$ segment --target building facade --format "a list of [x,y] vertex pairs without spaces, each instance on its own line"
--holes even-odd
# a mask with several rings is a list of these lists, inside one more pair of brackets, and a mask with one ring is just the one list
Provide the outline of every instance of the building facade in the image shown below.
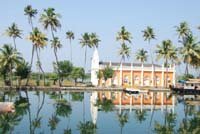
[[[169,67],[167,68],[163,66],[165,65],[150,64],[130,63],[120,63],[122,64],[115,62],[100,62],[99,59],[98,51],[99,50],[95,49],[92,59],[91,74],[91,81],[94,86],[101,85],[109,86],[111,85],[128,87],[141,86],[142,86],[163,87],[171,85],[175,85],[175,75],[176,71],[175,69],[175,65],[169,65]],[[113,78],[109,79],[106,81],[103,79],[98,80],[97,76],[97,72],[103,70],[103,69],[108,66],[110,67],[114,70],[114,74]]]

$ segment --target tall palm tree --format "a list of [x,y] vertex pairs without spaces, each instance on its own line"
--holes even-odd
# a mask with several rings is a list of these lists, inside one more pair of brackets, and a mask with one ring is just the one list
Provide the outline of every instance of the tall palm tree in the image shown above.
[[130,57],[130,53],[131,51],[130,46],[129,48],[126,44],[122,44],[120,50],[119,49],[119,54],[121,57],[120,63],[121,65],[122,61],[125,61],[125,59]]
[[172,41],[170,40],[165,40],[159,45],[157,45],[157,49],[156,51],[157,55],[157,59],[160,60],[162,57],[165,61],[166,73],[165,84],[166,88],[167,87],[168,81],[168,66],[169,60],[173,60],[171,59],[175,60],[172,58],[175,58],[176,54],[176,50],[177,51],[173,45]]
[[47,35],[44,35],[41,31],[40,32],[38,28],[34,28],[32,32],[31,32],[29,36],[29,40],[32,41],[33,44],[36,50],[38,63],[39,63],[39,67],[43,74],[44,84],[45,86],[45,74],[43,69],[41,65],[39,54],[39,51],[42,47],[43,49],[45,45],[46,46],[48,40],[46,36]]
[[71,64],[72,62],[72,46],[71,41],[74,40],[75,37],[73,32],[71,31],[67,31],[66,34],[66,38],[69,39],[70,45],[70,54]]
[[131,33],[126,30],[125,26],[122,26],[120,31],[117,33],[116,39],[118,42],[119,40],[121,45],[125,43],[126,42],[131,43],[131,39],[132,39]]
[[176,30],[176,31],[178,34],[178,38],[182,38],[182,40],[190,34],[191,32],[187,22],[183,21],[185,22],[182,22],[178,25],[180,26],[175,26]]
[[142,64],[147,61],[147,56],[148,58],[147,51],[143,49],[141,49],[137,51],[139,52],[136,53],[136,60],[140,61]]
[[[31,19],[35,18],[36,14],[38,13],[37,10],[38,9],[33,9],[31,5],[27,5],[24,9],[24,15],[28,17],[28,21],[31,27],[32,31],[33,31],[34,28],[33,24],[33,20]],[[34,55],[35,49],[35,45],[32,45],[32,53],[31,57],[30,68],[32,68],[32,66]],[[30,76],[31,75],[29,75],[26,82],[26,85],[28,85],[29,80]]]
[[90,39],[90,34],[86,32],[86,33],[83,34],[81,40],[80,38],[80,43],[82,47],[85,47],[85,55],[84,66],[84,70],[86,70],[86,66],[87,56],[87,47],[92,48],[92,47]]
[[3,44],[5,45],[0,49],[0,64],[1,66],[8,67],[10,79],[10,83],[12,87],[12,78],[13,70],[16,66],[20,64],[23,59],[21,56],[22,55],[18,52],[11,46],[7,44]]
[[97,34],[96,33],[92,33],[91,32],[90,37],[91,46],[94,47],[98,48],[99,44],[99,42],[102,40],[99,40],[99,38]]
[[7,36],[13,38],[14,48],[17,49],[16,46],[16,38],[23,38],[21,37],[22,33],[22,30],[19,29],[17,25],[18,24],[12,23],[10,27],[9,26],[7,30],[6,28],[6,32]]
[[186,37],[185,38],[182,42],[183,46],[179,48],[179,52],[180,52],[182,59],[183,57],[183,61],[186,65],[185,72],[185,74],[188,74],[189,70],[189,65],[193,64],[192,63],[192,60],[196,59],[195,58],[195,57],[199,59],[200,57],[200,52],[199,54],[200,50],[199,44],[196,40],[192,34],[191,34]]
[[117,117],[120,124],[120,133],[122,134],[123,130],[123,128],[128,121],[129,117],[127,112],[123,113],[125,112],[120,112],[122,113],[117,113]]
[[55,13],[55,9],[53,8],[47,8],[49,9],[44,9],[44,13],[42,15],[41,13],[40,21],[45,29],[46,29],[50,28],[52,36],[53,39],[54,37],[54,32],[56,32],[58,27],[59,29],[61,26],[59,19],[60,18],[61,18],[60,14]]
[[[56,41],[57,45],[61,43],[58,42],[58,38],[54,36],[54,32],[56,32],[58,27],[59,29],[61,26],[59,19],[60,18],[61,18],[60,14],[55,13],[55,9],[53,8],[47,8],[49,9],[44,9],[44,13],[41,14],[40,21],[42,24],[45,30],[50,29],[51,31],[52,36],[52,40],[55,44]],[[59,82],[59,86],[61,86],[60,73],[57,54],[57,50],[58,46],[55,50],[54,48],[55,59],[56,57],[56,63],[58,70]]]
[[[154,60],[153,56],[152,49],[153,46],[151,44],[151,47],[150,45],[150,41],[154,39],[155,39],[155,34],[153,28],[149,26],[148,25],[146,29],[142,31],[143,33],[143,35],[144,41],[148,41],[148,44],[150,47],[148,48],[150,48],[149,52],[150,51],[152,66],[153,64],[154,65]],[[155,77],[153,73],[153,84],[154,82],[155,84]],[[155,72],[155,67],[153,66],[153,72],[154,74]]]
[[58,69],[56,70],[58,70],[59,84],[61,87],[61,83],[60,74],[59,68],[58,65],[59,67],[59,62],[57,54],[57,50],[62,47],[62,45],[58,37],[54,37],[52,41],[51,39],[51,46],[54,50],[54,54],[56,58],[56,62]]

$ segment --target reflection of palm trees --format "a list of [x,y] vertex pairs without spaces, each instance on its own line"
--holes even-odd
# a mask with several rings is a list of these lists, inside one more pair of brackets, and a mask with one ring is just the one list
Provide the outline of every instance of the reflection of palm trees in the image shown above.
[[98,99],[96,103],[96,107],[97,105],[100,109],[101,108],[102,111],[109,112],[113,110],[114,106],[114,105],[112,101],[113,100],[110,100],[106,98],[102,100]]
[[72,101],[83,101],[84,97],[84,93],[82,92],[72,92],[70,93],[72,97]]
[[96,132],[97,127],[96,124],[95,124],[91,121],[87,121],[84,123],[85,122],[80,122],[77,127],[78,127],[78,129],[80,132],[80,134],[95,134]]
[[1,130],[0,128],[0,133],[4,134],[8,132],[11,133],[12,133],[13,128],[14,130],[14,126],[15,126],[20,122],[21,118],[20,116],[15,113],[7,113],[3,114],[0,114],[0,126]]
[[135,113],[135,117],[137,120],[138,121],[141,123],[146,120],[147,112],[146,110],[141,110],[143,111],[139,110],[136,110]]
[[122,134],[123,130],[123,128],[128,121],[128,119],[129,117],[127,112],[120,112],[122,113],[118,113],[117,116],[118,120],[120,124],[120,129],[121,127],[120,132]]
[[51,129],[51,133],[53,133],[53,132],[56,128],[60,120],[54,113],[50,119],[49,117],[48,125],[50,128]]

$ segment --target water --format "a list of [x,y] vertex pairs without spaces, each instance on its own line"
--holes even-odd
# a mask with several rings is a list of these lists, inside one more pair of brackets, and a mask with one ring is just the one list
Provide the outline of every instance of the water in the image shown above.
[[200,105],[190,105],[185,103],[195,102],[193,100],[199,100],[199,96],[181,96],[173,95],[169,92],[152,92],[135,95],[131,95],[120,92],[71,92],[65,91],[59,92],[45,91],[22,91],[20,92],[0,92],[0,101],[10,101],[15,103],[16,110],[15,113],[5,114],[7,113],[0,114],[0,133],[27,134],[31,133],[40,134],[47,134],[51,133],[58,134],[68,133],[77,134],[81,133],[86,134],[117,134],[124,133],[122,134],[143,133],[181,133],[184,127],[184,131],[200,133]]

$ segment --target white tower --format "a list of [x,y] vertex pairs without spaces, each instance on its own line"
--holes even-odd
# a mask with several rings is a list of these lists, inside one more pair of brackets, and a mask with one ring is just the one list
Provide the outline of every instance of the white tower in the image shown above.
[[97,72],[99,71],[99,57],[97,48],[95,46],[95,50],[94,50],[91,64],[91,83],[95,86],[99,85],[98,84]]

